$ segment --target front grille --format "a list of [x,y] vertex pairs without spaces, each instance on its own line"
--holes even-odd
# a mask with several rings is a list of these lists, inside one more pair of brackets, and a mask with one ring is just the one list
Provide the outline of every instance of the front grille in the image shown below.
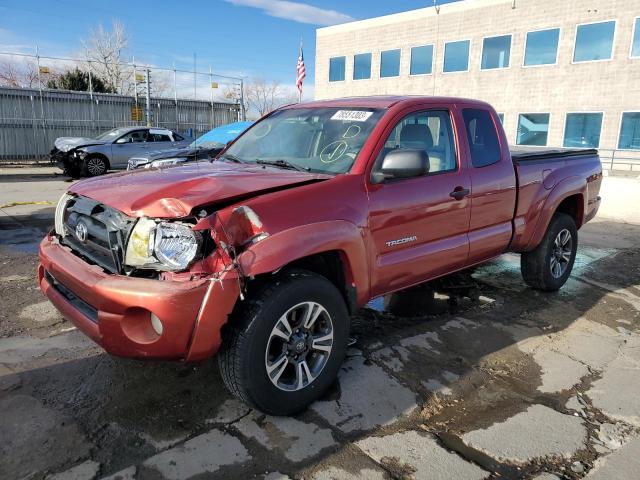
[[44,276],[48,283],[59,293],[73,306],[79,311],[85,315],[88,319],[97,324],[98,322],[98,313],[96,309],[81,299],[56,279],[47,271],[45,271]]
[[74,253],[83,258],[90,263],[98,265],[110,273],[122,273],[122,269],[126,242],[136,220],[112,208],[94,200],[84,197],[73,197],[67,201],[63,215],[63,221],[64,235],[61,242],[70,247]]

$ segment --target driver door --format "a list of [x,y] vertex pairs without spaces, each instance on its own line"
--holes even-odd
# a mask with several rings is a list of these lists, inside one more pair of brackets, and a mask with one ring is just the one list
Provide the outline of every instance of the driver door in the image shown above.
[[394,127],[380,151],[372,172],[380,169],[386,154],[393,149],[420,149],[426,151],[429,158],[429,171],[427,175],[411,178],[389,179],[377,184],[368,182],[369,204],[369,223],[371,239],[371,284],[372,296],[377,296],[413,285],[463,267],[467,262],[469,247],[468,232],[470,217],[470,202],[467,195],[471,188],[470,176],[455,139],[451,112],[447,109],[435,109],[415,112],[405,116]]
[[124,135],[114,142],[112,150],[111,168],[126,168],[128,160],[132,157],[142,155],[146,153],[148,134],[148,130],[141,129],[132,131]]

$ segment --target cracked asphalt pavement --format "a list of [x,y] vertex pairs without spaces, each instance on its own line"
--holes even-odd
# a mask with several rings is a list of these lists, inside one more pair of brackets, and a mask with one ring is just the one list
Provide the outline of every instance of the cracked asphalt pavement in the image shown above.
[[[600,218],[581,229],[579,255],[571,279],[559,293],[547,294],[528,289],[520,277],[518,255],[507,255],[439,287],[433,301],[417,302],[415,292],[406,292],[395,298],[405,317],[365,308],[353,318],[355,342],[336,382],[327,395],[302,414],[290,418],[266,416],[248,408],[225,391],[214,360],[193,364],[136,361],[110,357],[62,318],[40,293],[35,280],[37,240],[52,223],[53,205],[24,205],[0,210],[0,479],[184,479],[188,478],[325,479],[483,479],[512,478],[539,479],[637,479],[640,461],[640,226]],[[17,187],[55,199],[68,185],[49,174],[11,178],[0,171],[0,192]],[[474,285],[472,299],[453,295],[456,284]]]

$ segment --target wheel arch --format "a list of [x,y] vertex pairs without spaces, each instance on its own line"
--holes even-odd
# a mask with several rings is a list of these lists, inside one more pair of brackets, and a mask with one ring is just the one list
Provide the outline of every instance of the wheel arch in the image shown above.
[[524,251],[532,250],[540,243],[553,217],[557,213],[565,213],[572,217],[578,229],[582,226],[584,219],[586,192],[586,181],[577,177],[570,177],[558,183],[549,194],[542,209],[532,236]]
[[265,281],[280,270],[293,268],[308,270],[324,277],[334,284],[343,295],[350,311],[354,311],[358,305],[364,302],[369,292],[368,267],[363,239],[359,228],[351,222],[343,221],[332,221],[301,226],[269,236],[241,254],[238,259],[244,275],[258,282]]
[[584,218],[584,196],[580,193],[575,193],[564,198],[557,206],[554,213],[564,213],[572,217],[578,229],[582,226]]

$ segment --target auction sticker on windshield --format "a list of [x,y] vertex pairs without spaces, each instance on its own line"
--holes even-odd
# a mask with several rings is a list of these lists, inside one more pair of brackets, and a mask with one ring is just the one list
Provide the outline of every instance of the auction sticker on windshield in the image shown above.
[[339,110],[330,118],[333,120],[338,120],[351,121],[364,122],[374,113],[369,111],[343,110]]

